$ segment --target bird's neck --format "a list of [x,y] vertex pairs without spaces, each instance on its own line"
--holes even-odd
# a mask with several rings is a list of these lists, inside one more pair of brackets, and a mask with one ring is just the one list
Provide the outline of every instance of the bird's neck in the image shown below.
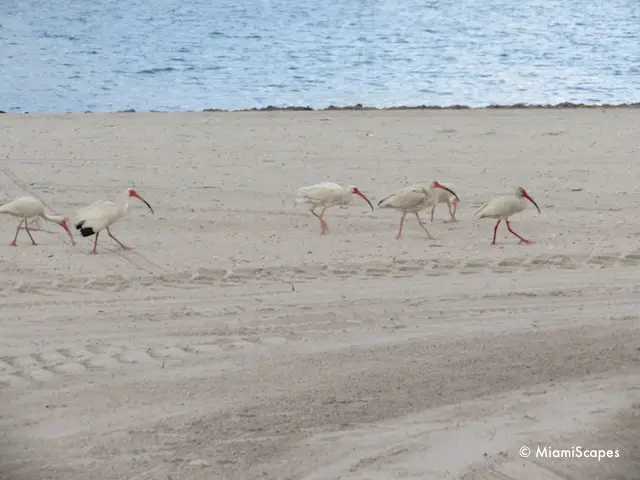
[[125,197],[123,207],[123,212],[125,213],[128,211],[129,205],[130,196],[128,191],[125,192]]
[[48,221],[55,223],[60,223],[64,218],[63,216],[53,215],[52,215],[47,212],[46,211],[42,217]]

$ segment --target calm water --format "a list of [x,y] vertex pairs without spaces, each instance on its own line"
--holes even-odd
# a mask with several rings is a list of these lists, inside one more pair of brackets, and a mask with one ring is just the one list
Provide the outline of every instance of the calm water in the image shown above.
[[362,103],[370,106],[467,104],[475,107],[489,104],[581,102],[588,103],[623,103],[640,101],[640,0],[261,0],[157,0],[146,2],[115,0],[1,0],[0,5],[0,110],[20,112],[52,111],[173,110],[213,108],[236,109],[268,106],[308,105],[314,107]]

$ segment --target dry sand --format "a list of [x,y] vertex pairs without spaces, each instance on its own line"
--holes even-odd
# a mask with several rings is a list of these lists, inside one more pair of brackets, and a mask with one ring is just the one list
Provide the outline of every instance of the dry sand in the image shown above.
[[[106,235],[98,242],[99,256],[90,256],[91,240],[79,237],[75,248],[56,224],[33,234],[40,245],[33,247],[22,232],[17,249],[9,246],[17,220],[0,217],[0,349],[0,479],[64,479],[437,479],[638,479],[640,435],[640,262],[638,206],[640,202],[640,109],[485,110],[481,111],[373,111],[143,114],[1,115],[0,200],[31,192],[55,212],[69,214],[99,198],[119,199],[131,184],[156,208],[153,217],[139,201],[112,231],[137,249],[123,253]],[[331,235],[319,236],[320,225],[305,206],[292,206],[296,187],[324,180],[357,184],[374,202],[406,184],[431,179],[454,183],[461,200],[457,224],[445,223],[447,207],[440,205],[430,231],[438,240],[431,243],[412,217],[408,217],[402,242],[394,239],[400,215],[387,209],[371,212],[362,200],[326,212]],[[471,214],[490,197],[511,191],[522,184],[542,207],[541,216],[531,208],[512,219],[515,230],[539,243],[522,246],[501,227],[498,247],[491,247],[492,220],[475,220]],[[619,459],[519,458],[520,446],[619,449]]]

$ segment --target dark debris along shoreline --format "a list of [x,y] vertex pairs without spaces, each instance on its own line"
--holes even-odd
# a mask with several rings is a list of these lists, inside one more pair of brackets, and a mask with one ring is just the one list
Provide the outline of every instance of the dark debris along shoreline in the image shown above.
[[[201,110],[201,112],[224,112],[228,113],[241,112],[299,111],[313,111],[317,112],[328,111],[386,111],[409,110],[482,110],[503,109],[507,110],[530,109],[592,109],[615,108],[640,108],[640,102],[615,104],[590,104],[565,102],[554,104],[531,104],[521,103],[500,105],[496,104],[480,107],[473,107],[466,105],[456,105],[444,106],[430,105],[379,107],[367,106],[360,104],[341,106],[330,105],[324,108],[315,108],[308,106],[294,106],[278,107],[274,106],[260,107],[255,107],[248,109],[228,109],[208,108]],[[180,111],[160,111],[156,110],[144,111],[138,111],[134,109],[127,109],[110,112],[97,112],[87,111],[83,113],[180,113]],[[81,112],[35,112],[35,114],[48,113],[68,114]],[[32,112],[22,112],[14,115],[26,115],[33,114]],[[15,114],[4,111],[0,110],[0,114]],[[181,112],[198,112],[195,110],[185,110]]]

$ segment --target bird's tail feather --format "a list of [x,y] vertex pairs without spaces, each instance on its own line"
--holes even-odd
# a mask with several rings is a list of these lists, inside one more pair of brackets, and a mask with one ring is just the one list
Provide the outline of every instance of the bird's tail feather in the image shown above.
[[84,227],[85,221],[83,220],[75,224],[75,228],[80,231],[80,234],[84,237],[90,236],[94,234],[95,232],[92,227]]
[[85,237],[93,235],[96,232],[90,227],[85,227],[80,229],[80,232],[83,237]]
[[482,210],[484,210],[488,204],[489,203],[484,203],[474,214],[474,216],[476,216],[482,212]]
[[378,206],[381,208],[387,208],[389,207],[385,202],[389,200],[393,195],[394,194],[387,196],[382,199],[378,202]]

